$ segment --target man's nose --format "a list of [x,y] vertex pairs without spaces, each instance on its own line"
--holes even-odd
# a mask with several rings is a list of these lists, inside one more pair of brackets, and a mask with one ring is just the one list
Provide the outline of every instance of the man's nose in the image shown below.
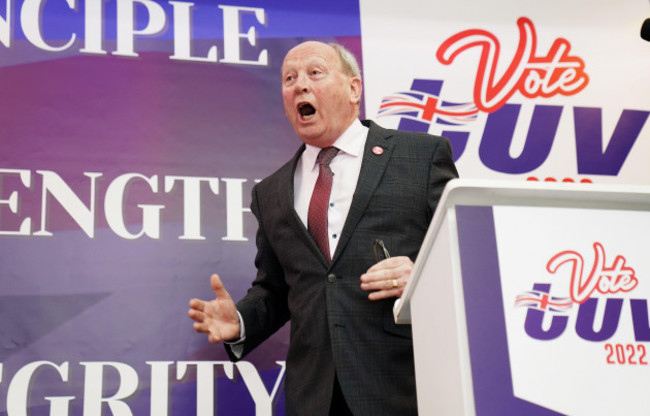
[[295,88],[296,92],[301,93],[308,92],[310,87],[309,86],[309,81],[308,77],[304,74],[300,74],[297,78],[295,85]]

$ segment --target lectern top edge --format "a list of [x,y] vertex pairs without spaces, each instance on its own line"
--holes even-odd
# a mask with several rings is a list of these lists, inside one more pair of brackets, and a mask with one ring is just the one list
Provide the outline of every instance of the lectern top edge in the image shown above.
[[585,208],[611,208],[620,209],[622,204],[627,209],[650,209],[650,186],[624,185],[606,185],[544,182],[523,182],[486,180],[458,179],[449,182],[441,199],[440,206],[449,208],[449,204],[458,205],[513,205],[536,206],[579,206]]

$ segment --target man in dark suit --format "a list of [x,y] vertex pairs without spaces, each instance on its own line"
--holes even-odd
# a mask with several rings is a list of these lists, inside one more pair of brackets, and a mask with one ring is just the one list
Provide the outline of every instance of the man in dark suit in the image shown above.
[[[211,342],[225,341],[230,359],[239,360],[291,319],[291,330],[285,388],[286,408],[289,415],[405,415],[417,413],[411,326],[395,325],[392,314],[393,301],[401,295],[445,184],[457,175],[448,141],[441,137],[384,129],[371,122],[358,120],[361,83],[358,67],[352,55],[340,46],[306,41],[289,51],[282,66],[282,89],[285,112],[297,135],[304,143],[290,161],[254,188],[251,208],[258,221],[256,265],[259,271],[247,295],[235,305],[216,274],[210,279],[217,297],[213,301],[191,300],[189,314],[196,330],[207,334]],[[378,239],[381,246],[382,259],[375,258]],[[314,201],[325,198],[325,208],[316,208],[321,202]],[[329,183],[325,196],[321,198],[324,183]],[[322,160],[327,152],[332,162]],[[319,209],[325,216],[324,220],[317,215]]]

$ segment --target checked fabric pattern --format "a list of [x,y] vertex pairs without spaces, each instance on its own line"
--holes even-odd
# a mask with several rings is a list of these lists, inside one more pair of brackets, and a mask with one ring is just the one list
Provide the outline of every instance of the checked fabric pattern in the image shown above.
[[308,214],[308,230],[327,259],[331,262],[328,234],[328,208],[333,178],[333,174],[329,166],[330,163],[339,150],[335,147],[322,148],[317,157],[316,162],[319,166],[319,173],[310,202]]

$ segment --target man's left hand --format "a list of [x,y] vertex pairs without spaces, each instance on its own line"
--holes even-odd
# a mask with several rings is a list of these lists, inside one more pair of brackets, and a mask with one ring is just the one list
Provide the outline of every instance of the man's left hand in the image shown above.
[[393,297],[399,298],[402,294],[410,276],[413,267],[413,263],[409,257],[403,256],[398,257],[392,257],[381,261],[372,266],[361,277],[361,290],[372,292],[367,296],[371,300],[378,300]]

